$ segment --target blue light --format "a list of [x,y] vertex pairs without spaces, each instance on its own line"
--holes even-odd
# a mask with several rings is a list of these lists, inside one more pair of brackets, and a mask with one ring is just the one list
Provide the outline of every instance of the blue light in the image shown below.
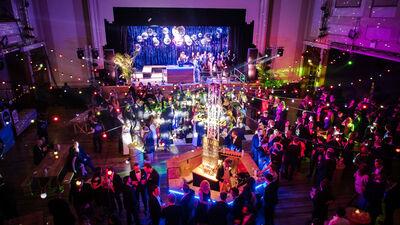
[[263,186],[265,187],[266,186],[266,182],[265,182],[263,183],[262,183],[256,186],[255,189],[258,189]]

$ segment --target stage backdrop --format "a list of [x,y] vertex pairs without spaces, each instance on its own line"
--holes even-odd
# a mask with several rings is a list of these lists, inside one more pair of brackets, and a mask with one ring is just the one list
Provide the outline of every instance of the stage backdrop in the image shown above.
[[201,53],[205,51],[210,52],[215,56],[222,51],[226,53],[228,51],[229,35],[229,27],[225,26],[153,26],[127,26],[127,42],[129,51],[131,54],[135,51],[140,51],[135,61],[135,67],[138,69],[142,69],[144,65],[176,65],[180,52],[184,51],[187,56],[191,56],[192,52],[200,52]]

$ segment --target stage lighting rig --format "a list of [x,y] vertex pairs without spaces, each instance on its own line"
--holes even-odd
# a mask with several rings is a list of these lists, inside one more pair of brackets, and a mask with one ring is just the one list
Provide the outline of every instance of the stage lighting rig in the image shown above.
[[92,51],[92,58],[95,59],[99,59],[99,53],[98,49],[94,48],[90,51]]
[[277,50],[277,55],[278,57],[282,57],[284,52],[284,48],[282,47],[278,47]]
[[77,58],[80,59],[85,59],[85,53],[84,49],[78,48],[77,53]]

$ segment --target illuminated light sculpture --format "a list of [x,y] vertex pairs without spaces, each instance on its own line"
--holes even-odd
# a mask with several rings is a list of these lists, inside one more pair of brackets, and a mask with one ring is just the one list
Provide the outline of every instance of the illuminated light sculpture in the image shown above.
[[207,106],[208,104],[207,113],[207,135],[203,139],[202,167],[204,173],[211,176],[215,176],[218,164],[219,140],[219,123],[221,115],[222,110],[221,105],[221,93],[220,84],[214,84],[209,85],[207,100]]

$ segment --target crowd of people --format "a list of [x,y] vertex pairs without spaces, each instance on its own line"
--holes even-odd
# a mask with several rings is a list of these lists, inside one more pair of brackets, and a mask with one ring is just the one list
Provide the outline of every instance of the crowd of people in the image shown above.
[[201,71],[204,71],[208,73],[208,75],[213,76],[217,74],[222,74],[225,76],[229,76],[229,71],[236,63],[236,55],[229,50],[226,52],[220,52],[215,55],[211,52],[204,51],[203,53],[199,52],[192,52],[189,57],[185,52],[181,52],[177,60],[177,65],[182,66],[186,64],[194,66],[195,82],[199,82]]
[[[398,102],[392,105],[380,105],[375,102],[373,97],[369,96],[358,101],[354,99],[338,101],[330,88],[320,87],[313,97],[309,95],[302,99],[297,112],[295,124],[286,119],[286,108],[283,100],[267,92],[265,102],[266,108],[259,120],[259,126],[252,140],[251,152],[254,160],[260,167],[259,175],[271,174],[276,181],[281,177],[289,181],[293,179],[295,173],[300,170],[305,158],[309,159],[307,178],[315,184],[309,195],[313,203],[312,220],[314,224],[323,224],[328,218],[328,207],[335,200],[331,186],[335,176],[340,178],[354,174],[356,194],[349,205],[354,205],[359,209],[367,211],[371,218],[371,224],[374,224],[378,216],[382,214],[382,203],[384,203],[385,220],[383,224],[392,224],[394,209],[399,207],[400,188],[392,170],[392,162],[399,153],[398,148],[400,131],[399,114],[400,107]],[[343,210],[339,209],[336,218],[343,215]],[[329,224],[339,224],[333,222]]]
[[[322,87],[318,89],[314,95],[308,95],[300,101],[299,106],[291,110],[297,110],[295,123],[288,121],[288,108],[283,97],[277,97],[267,90],[262,105],[266,107],[259,117],[250,119],[258,122],[250,147],[251,155],[259,168],[255,175],[247,180],[239,187],[221,189],[219,201],[211,200],[210,183],[203,181],[197,194],[185,183],[182,188],[183,196],[170,193],[165,204],[160,199],[159,174],[152,168],[153,156],[157,149],[168,151],[175,140],[192,137],[193,146],[201,146],[202,138],[205,134],[205,121],[207,110],[207,88],[200,85],[185,90],[182,85],[176,85],[168,95],[162,87],[141,84],[131,86],[128,93],[121,99],[115,91],[106,94],[99,91],[93,94],[93,107],[87,118],[92,127],[94,152],[101,152],[102,133],[115,126],[127,127],[132,137],[137,136],[142,141],[145,163],[142,169],[138,163],[131,162],[133,166],[130,175],[122,178],[111,168],[102,169],[94,166],[89,155],[75,142],[70,150],[70,165],[77,178],[71,185],[70,200],[81,221],[108,218],[110,224],[119,224],[121,212],[125,211],[127,224],[139,224],[144,221],[141,212],[153,224],[159,224],[161,217],[169,224],[255,224],[260,211],[264,218],[264,224],[274,224],[275,209],[279,198],[278,191],[280,180],[285,179],[289,182],[295,179],[300,170],[304,171],[314,187],[310,191],[310,198],[313,204],[311,219],[313,224],[322,224],[328,221],[328,209],[336,201],[331,185],[343,177],[354,176],[354,197],[349,204],[340,206],[329,224],[348,224],[343,207],[354,206],[369,213],[372,225],[384,211],[384,224],[392,224],[394,210],[399,207],[400,187],[392,169],[392,160],[399,155],[398,148],[400,130],[399,119],[400,113],[399,101],[391,105],[379,105],[371,95],[358,101],[354,99],[339,101],[331,89]],[[221,103],[223,107],[223,118],[220,122],[221,144],[234,151],[242,151],[245,131],[245,119],[247,107],[251,103],[246,99],[252,95],[240,88],[223,88]],[[45,152],[42,148],[45,138],[38,142],[35,152]],[[255,185],[263,182],[267,184],[260,190],[256,190]],[[224,180],[225,168],[221,167],[220,179]],[[39,163],[42,155],[38,154],[35,163]]]

